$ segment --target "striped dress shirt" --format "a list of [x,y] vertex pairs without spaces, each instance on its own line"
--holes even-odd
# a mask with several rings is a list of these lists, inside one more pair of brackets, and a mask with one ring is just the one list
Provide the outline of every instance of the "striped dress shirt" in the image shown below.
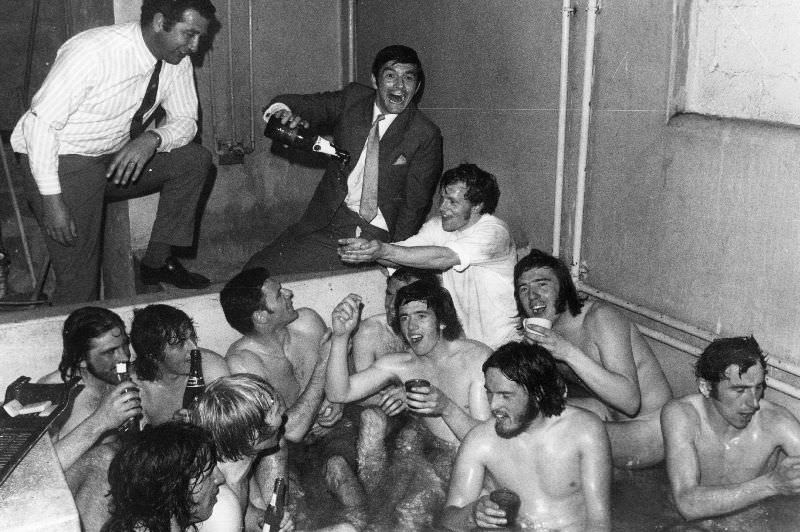
[[[42,86],[33,98],[31,107],[18,122],[12,134],[11,143],[14,151],[28,155],[32,174],[42,195],[60,194],[61,190],[58,175],[58,156],[69,154],[99,156],[116,152],[128,142],[132,117],[142,103],[147,86],[157,61],[145,44],[139,22],[90,29],[74,36],[59,49],[56,59]],[[160,75],[155,105],[144,114],[145,121],[160,103],[166,114],[164,122],[154,130],[163,138],[158,151],[168,151],[186,145],[196,135],[198,102],[190,57],[185,57],[177,66],[164,62]]]

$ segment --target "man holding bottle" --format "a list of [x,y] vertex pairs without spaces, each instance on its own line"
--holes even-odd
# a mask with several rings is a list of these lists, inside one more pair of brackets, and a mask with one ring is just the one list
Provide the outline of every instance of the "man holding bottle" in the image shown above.
[[[190,318],[182,311],[169,305],[155,304],[134,311],[134,317],[131,326],[131,343],[137,356],[133,363],[134,381],[140,386],[145,418],[151,425],[159,425],[173,419],[185,419],[189,415],[183,408],[183,399],[191,371],[191,351],[198,350],[196,333]],[[218,378],[230,374],[225,361],[219,354],[200,348],[202,373],[205,382],[209,384]]]
[[66,471],[87,451],[97,443],[115,434],[115,430],[131,417],[141,414],[140,394],[137,388],[118,382],[116,371],[116,363],[127,364],[130,358],[129,342],[124,323],[118,315],[108,309],[97,307],[82,307],[71,313],[65,321],[62,332],[63,342],[62,358],[57,370],[40,379],[39,383],[56,384],[78,378],[83,388],[76,397],[68,418],[52,435],[55,450],[62,467]]
[[402,240],[414,234],[420,227],[430,207],[431,198],[442,168],[442,137],[439,129],[415,105],[424,89],[424,71],[415,50],[401,45],[393,45],[380,50],[372,65],[372,88],[353,82],[341,90],[307,95],[288,94],[275,97],[265,112],[265,120],[274,115],[292,127],[308,126],[322,133],[332,133],[335,145],[351,154],[350,161],[343,166],[339,160],[331,160],[302,218],[249,260],[244,269],[265,266],[272,274],[334,270],[342,267],[337,255],[337,239],[357,236],[384,241]]

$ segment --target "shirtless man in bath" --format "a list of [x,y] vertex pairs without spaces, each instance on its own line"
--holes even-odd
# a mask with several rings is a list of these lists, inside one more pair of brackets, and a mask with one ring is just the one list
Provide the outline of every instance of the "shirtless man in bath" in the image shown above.
[[598,302],[582,302],[565,264],[560,260],[538,250],[533,250],[516,264],[514,275],[517,300],[521,317],[544,317],[552,322],[552,329],[534,325],[525,329],[524,336],[526,342],[539,344],[552,353],[569,387],[569,403],[592,410],[605,421],[611,442],[614,466],[626,468],[647,467],[663,460],[664,452],[659,417],[661,408],[671,397],[671,390],[663,372],[648,344],[635,325],[608,305]]
[[412,379],[427,379],[430,383],[429,387],[415,388],[414,392],[406,394],[407,407],[413,413],[422,416],[424,425],[439,439],[456,446],[472,427],[489,417],[489,409],[484,390],[481,365],[490,353],[490,349],[482,343],[462,338],[462,331],[448,292],[442,288],[422,281],[418,281],[399,290],[395,301],[396,317],[401,333],[410,347],[409,351],[381,356],[368,368],[352,375],[348,375],[347,358],[348,342],[359,321],[361,305],[361,297],[352,293],[337,305],[332,314],[332,327],[331,350],[326,391],[331,401],[344,402],[358,401],[393,383],[400,383]]
[[486,479],[491,479],[491,484],[514,491],[519,496],[521,503],[516,523],[535,530],[584,531],[610,531],[610,495],[611,463],[608,437],[600,419],[588,411],[566,405],[566,387],[549,352],[539,346],[513,342],[500,347],[484,364],[486,387],[494,420],[475,427],[464,440],[458,453],[441,526],[456,531],[503,528],[507,523],[507,514],[486,495],[480,495]]
[[65,321],[62,332],[63,350],[58,370],[51,373],[40,379],[40,383],[55,384],[79,378],[83,388],[75,398],[69,417],[51,435],[56,453],[62,467],[66,471],[87,451],[97,443],[115,435],[115,429],[131,417],[142,413],[139,390],[128,385],[117,383],[115,364],[119,362],[128,362],[130,358],[129,341],[123,321],[116,313],[102,307],[82,307],[71,313]]
[[[228,323],[243,336],[229,347],[226,358],[231,373],[252,373],[265,379],[283,399],[287,407],[286,440],[297,443],[304,442],[310,431],[318,443],[323,454],[325,475],[328,487],[346,508],[361,508],[365,503],[365,495],[353,472],[354,456],[343,457],[340,449],[351,449],[355,455],[354,441],[357,436],[348,432],[351,423],[336,423],[342,418],[342,406],[325,400],[324,389],[328,358],[328,329],[319,315],[310,308],[294,309],[292,292],[270,277],[266,268],[252,268],[239,273],[226,284],[220,294],[220,302]],[[348,445],[337,445],[348,438],[354,440]],[[257,464],[256,474],[260,475],[261,468]],[[258,507],[263,501],[253,501]]]
[[760,348],[753,337],[715,339],[701,354],[695,368],[699,393],[672,400],[664,407],[661,416],[666,449],[666,464],[675,502],[681,514],[690,520],[730,513],[777,494],[800,494],[800,423],[787,409],[762,398],[765,388],[766,360]]

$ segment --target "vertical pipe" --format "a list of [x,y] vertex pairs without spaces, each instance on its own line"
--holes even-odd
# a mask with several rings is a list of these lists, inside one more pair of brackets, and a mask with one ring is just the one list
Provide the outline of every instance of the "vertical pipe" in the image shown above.
[[[21,241],[33,288],[36,289],[37,282],[31,254],[21,213],[15,191],[11,174],[5,152],[5,147],[0,139],[0,157],[6,178],[12,204],[20,234]],[[0,242],[0,247],[2,247],[2,242]]]
[[578,170],[576,189],[576,201],[574,219],[574,227],[573,246],[571,266],[571,274],[574,279],[578,279],[580,273],[581,251],[586,177],[587,169],[589,125],[591,113],[591,100],[593,83],[595,33],[596,17],[599,10],[599,0],[588,0],[586,36],[584,64],[584,73],[582,97]]
[[356,20],[357,0],[347,0],[347,6],[348,12],[347,17],[347,37],[348,41],[347,45],[348,63],[348,69],[346,82],[354,82],[356,74],[355,56]]
[[253,29],[253,7],[252,0],[248,0],[248,55],[249,89],[249,123],[250,127],[249,146],[248,152],[252,152],[255,147],[255,129],[254,116],[255,110],[253,109],[254,103],[254,74]]
[[570,5],[571,0],[563,0],[562,9],[562,32],[560,74],[559,108],[558,125],[557,155],[555,185],[554,216],[552,254],[558,258],[560,251],[561,225],[563,194],[563,177],[565,150],[566,122],[568,77],[570,29],[571,17],[574,12]]
[[231,0],[227,0],[226,9],[228,36],[228,84],[230,100],[231,137],[230,142],[234,145],[237,137],[236,116],[234,89],[234,82],[233,78],[234,74],[233,63],[233,46],[232,17]]

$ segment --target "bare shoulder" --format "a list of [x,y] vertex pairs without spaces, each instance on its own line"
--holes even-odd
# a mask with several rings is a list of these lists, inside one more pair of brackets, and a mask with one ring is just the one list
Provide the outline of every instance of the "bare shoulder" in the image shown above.
[[602,420],[594,413],[582,408],[570,406],[566,406],[564,410],[560,415],[554,427],[566,437],[577,440],[583,438],[587,438],[591,440],[606,439],[606,429]]
[[59,384],[63,382],[59,371],[54,371],[38,379],[36,383],[45,384]]
[[317,312],[312,309],[304,307],[297,310],[299,317],[288,325],[288,329],[294,334],[300,334],[306,336],[321,336],[327,329],[326,324]]
[[700,425],[700,415],[699,411],[703,398],[700,394],[691,394],[683,397],[670,400],[663,406],[661,414],[661,422],[663,431],[669,430],[677,426],[684,427],[687,425]]
[[228,369],[231,374],[248,372],[249,373],[263,374],[264,363],[261,355],[254,351],[243,338],[239,341],[235,342],[229,349],[224,361]]
[[487,345],[477,340],[463,339],[458,339],[453,341],[451,347],[451,351],[460,357],[473,363],[482,364],[491,355],[492,351]]
[[465,452],[470,452],[472,456],[478,456],[489,455],[493,453],[496,447],[496,441],[495,420],[492,418],[482,422],[471,429],[464,438],[461,445],[461,449]]
[[201,347],[202,358],[203,376],[207,383],[212,382],[218,378],[224,376],[229,375],[230,373],[226,360],[222,356],[215,352]]
[[612,306],[603,302],[594,301],[589,304],[584,306],[584,327],[594,331],[604,330],[613,327],[629,327],[631,322],[625,316]]
[[386,328],[386,314],[377,314],[369,317],[361,321],[358,326],[358,329],[355,335],[356,338],[363,336],[373,337],[382,333]]
[[791,431],[796,435],[800,436],[800,423],[796,417],[785,407],[762,398],[759,404],[758,418],[761,426],[765,429],[774,432]]

